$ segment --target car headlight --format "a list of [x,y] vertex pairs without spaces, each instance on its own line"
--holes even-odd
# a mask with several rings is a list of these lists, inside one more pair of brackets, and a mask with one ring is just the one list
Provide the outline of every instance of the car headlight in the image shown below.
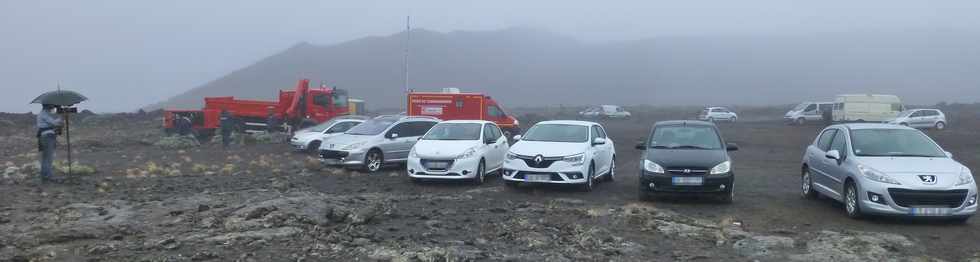
[[584,156],[586,155],[582,154],[578,154],[574,155],[568,156],[562,158],[562,161],[567,162],[569,162],[575,164],[583,164],[585,159]]
[[713,175],[729,173],[731,170],[731,162],[729,161],[725,161],[717,165],[710,170],[710,174]]
[[466,150],[455,158],[458,159],[464,159],[472,157],[475,155],[476,155],[476,147],[473,147]]
[[353,150],[359,148],[367,143],[365,142],[358,142],[356,143],[350,144],[341,148],[341,150]]
[[518,158],[516,154],[510,153],[509,152],[506,154],[506,158],[509,160],[514,160]]
[[972,174],[969,169],[965,168],[963,168],[959,175],[958,180],[956,184],[956,186],[964,185],[966,184],[973,183],[974,181]]
[[891,184],[900,185],[902,184],[899,181],[885,174],[884,173],[863,165],[858,165],[858,170],[864,177],[874,181]]
[[665,173],[665,171],[663,167],[653,161],[645,160],[643,162],[643,167],[645,171],[653,173],[657,173],[661,174]]
[[418,156],[416,152],[415,147],[414,147],[410,150],[409,154],[409,158],[418,158]]

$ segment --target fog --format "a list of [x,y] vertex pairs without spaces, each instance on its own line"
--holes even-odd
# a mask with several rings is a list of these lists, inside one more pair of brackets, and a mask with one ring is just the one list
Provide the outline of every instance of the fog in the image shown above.
[[[99,112],[133,111],[140,107],[159,102],[210,82],[302,42],[325,46],[365,37],[391,35],[404,30],[406,16],[412,16],[412,26],[440,32],[496,30],[518,26],[553,32],[595,45],[613,45],[634,40],[667,37],[709,37],[772,36],[856,35],[882,33],[927,39],[937,30],[947,35],[977,36],[980,31],[979,1],[719,1],[710,3],[699,1],[533,1],[379,1],[216,1],[1,1],[0,7],[0,112],[24,112],[38,108],[27,103],[39,93],[61,87],[85,93],[91,100],[82,107]],[[968,92],[955,98],[962,101],[977,101],[980,92]],[[980,47],[974,46],[960,51],[976,58]],[[960,81],[959,86],[980,81],[979,77]],[[922,92],[942,91],[942,86],[923,88]],[[920,57],[916,61],[944,64]]]

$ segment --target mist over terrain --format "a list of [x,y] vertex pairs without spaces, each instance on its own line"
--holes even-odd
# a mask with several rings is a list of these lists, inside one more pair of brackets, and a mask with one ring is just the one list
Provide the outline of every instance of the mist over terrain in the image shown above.
[[[980,75],[975,74],[980,65],[980,34],[951,31],[877,32],[869,33],[827,33],[810,35],[657,37],[641,40],[589,43],[549,31],[523,28],[490,31],[457,31],[443,33],[420,29],[411,31],[408,87],[417,90],[438,90],[444,87],[458,87],[465,91],[489,93],[507,106],[547,106],[607,103],[630,105],[650,104],[683,105],[717,104],[724,105],[786,104],[806,100],[829,100],[840,93],[882,93],[900,95],[907,103],[926,104],[941,102],[976,102],[980,93]],[[405,39],[404,32],[387,36],[363,38],[334,45],[299,44],[150,108],[169,107],[200,107],[204,96],[231,95],[248,98],[273,99],[279,89],[291,89],[300,77],[348,89],[354,97],[366,99],[372,108],[396,108],[404,102],[402,71]]]

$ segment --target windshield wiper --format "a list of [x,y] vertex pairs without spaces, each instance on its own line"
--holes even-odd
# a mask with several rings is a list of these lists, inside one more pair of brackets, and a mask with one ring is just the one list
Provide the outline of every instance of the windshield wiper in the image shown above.
[[679,149],[707,149],[709,148],[699,146],[691,145],[680,145],[682,146],[677,146],[672,148]]
[[940,156],[921,154],[891,154],[886,156],[901,157],[938,157]]
[[671,149],[671,147],[664,146],[660,145],[654,145],[656,146],[652,146],[649,148],[658,149]]

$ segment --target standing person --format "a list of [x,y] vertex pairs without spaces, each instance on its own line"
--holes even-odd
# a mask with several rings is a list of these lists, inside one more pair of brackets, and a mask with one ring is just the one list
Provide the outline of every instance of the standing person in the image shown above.
[[57,144],[57,136],[60,132],[63,120],[54,113],[56,106],[48,104],[44,104],[41,111],[37,116],[36,122],[37,130],[36,136],[38,140],[39,150],[42,152],[40,161],[41,169],[41,182],[54,181],[53,173],[53,164],[54,154]]
[[268,112],[268,116],[266,120],[267,127],[267,131],[271,134],[271,133],[275,133],[279,131],[280,123],[279,119],[275,114],[275,112],[273,108],[269,108]]
[[222,142],[223,148],[227,149],[231,142],[231,138],[232,132],[235,127],[235,121],[227,110],[222,110],[220,117],[220,130],[222,138]]

